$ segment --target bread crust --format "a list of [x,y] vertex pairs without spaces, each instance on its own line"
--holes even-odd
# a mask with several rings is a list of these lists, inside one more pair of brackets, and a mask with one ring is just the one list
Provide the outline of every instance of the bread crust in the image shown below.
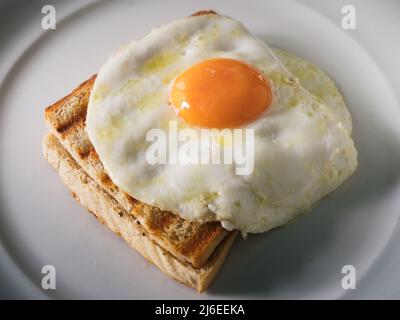
[[150,262],[154,264],[167,275],[190,287],[194,288],[199,292],[204,291],[210,284],[217,274],[223,263],[237,234],[236,232],[230,232],[217,247],[203,266],[197,269],[189,263],[183,262],[152,240],[147,231],[134,216],[127,211],[86,173],[73,158],[54,135],[51,133],[44,137],[43,144],[43,152],[45,157],[59,175],[63,181],[71,191],[74,198],[100,221],[114,232],[119,235],[133,248],[137,251]]

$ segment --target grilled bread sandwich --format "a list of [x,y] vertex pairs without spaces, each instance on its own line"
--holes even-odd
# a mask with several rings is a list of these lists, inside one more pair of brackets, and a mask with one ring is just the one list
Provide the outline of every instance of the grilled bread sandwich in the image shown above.
[[62,99],[45,109],[45,120],[50,132],[44,139],[43,148],[45,156],[78,201],[104,224],[121,236],[135,249],[169,276],[201,292],[206,289],[219,270],[237,234],[262,233],[283,225],[309,210],[325,196],[341,185],[357,168],[357,151],[351,138],[352,122],[343,98],[332,80],[319,68],[291,54],[270,48],[250,32],[238,21],[211,11],[203,11],[156,28],[140,40],[132,42],[116,51],[95,75]]

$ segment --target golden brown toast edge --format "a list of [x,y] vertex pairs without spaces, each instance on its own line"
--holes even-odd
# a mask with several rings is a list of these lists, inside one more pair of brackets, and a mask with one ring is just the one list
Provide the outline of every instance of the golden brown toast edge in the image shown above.
[[235,239],[237,232],[232,232],[221,242],[205,264],[200,268],[194,268],[191,264],[183,262],[179,260],[154,242],[149,236],[148,232],[138,223],[134,216],[130,214],[114,199],[92,179],[87,174],[63,147],[56,137],[52,134],[48,134],[43,141],[43,152],[46,158],[60,176],[62,180],[68,187],[71,191],[74,198],[100,221],[114,232],[119,235],[133,248],[150,262],[154,264],[167,275],[189,286],[194,288],[199,292],[204,291],[210,284],[220,269]]

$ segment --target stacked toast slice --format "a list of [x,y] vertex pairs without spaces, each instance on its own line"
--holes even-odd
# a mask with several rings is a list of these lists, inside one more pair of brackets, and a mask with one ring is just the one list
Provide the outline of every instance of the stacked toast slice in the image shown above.
[[114,232],[122,236],[128,243],[132,247],[169,276],[201,292],[207,288],[214,278],[221,266],[237,234],[235,231],[229,232],[222,228],[218,222],[210,222],[202,223],[186,220],[177,215],[143,203],[133,198],[113,184],[106,172],[85,130],[86,111],[90,95],[96,76],[94,76],[72,91],[68,96],[45,109],[45,120],[50,132],[43,140],[43,151],[46,159],[52,165],[78,202]]

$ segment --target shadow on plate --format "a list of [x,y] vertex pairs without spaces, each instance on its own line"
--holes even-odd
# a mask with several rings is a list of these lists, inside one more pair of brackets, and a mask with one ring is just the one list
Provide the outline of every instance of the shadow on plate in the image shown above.
[[[321,205],[291,224],[271,231],[265,234],[250,235],[247,240],[237,239],[234,246],[213,286],[208,291],[212,294],[238,294],[242,295],[263,296],[277,291],[280,286],[292,281],[322,252],[330,241],[334,241],[340,231],[341,220],[355,208],[384,194],[398,181],[400,174],[399,168],[400,158],[399,141],[395,140],[393,135],[381,127],[371,126],[367,128],[376,134],[375,139],[368,141],[356,141],[359,152],[359,166],[354,175],[332,194],[322,201]],[[374,145],[375,154],[369,153],[368,144]],[[324,201],[331,202],[326,205]]]
[[[216,280],[208,291],[212,295],[223,295],[257,297],[277,294],[283,286],[287,287],[296,282],[303,271],[309,268],[335,239],[340,233],[340,229],[346,219],[353,214],[352,210],[371,203],[391,190],[400,179],[400,143],[399,134],[391,132],[384,124],[372,116],[362,112],[362,108],[358,108],[357,114],[353,114],[353,136],[358,153],[359,166],[355,173],[340,187],[336,191],[329,195],[313,210],[292,223],[264,234],[250,235],[247,240],[237,239],[223,267]],[[362,98],[352,96],[348,103],[351,113],[352,105],[364,106]],[[353,239],[359,245],[365,241],[368,232],[355,234],[358,239]],[[313,281],[308,283],[307,291],[311,291],[324,283]],[[357,245],[348,247],[351,255],[357,255]],[[336,261],[334,256],[331,261]],[[368,219],[368,215],[363,218]]]

